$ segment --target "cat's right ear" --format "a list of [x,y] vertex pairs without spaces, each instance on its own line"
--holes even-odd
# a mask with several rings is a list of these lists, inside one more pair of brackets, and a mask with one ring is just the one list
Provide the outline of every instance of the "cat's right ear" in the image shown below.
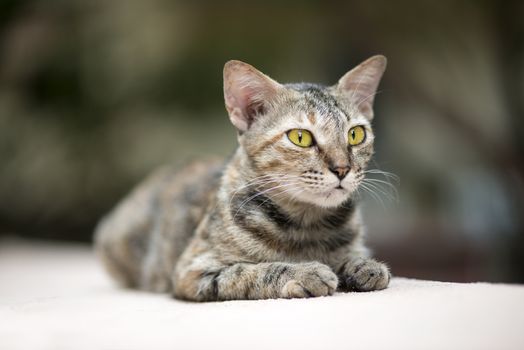
[[368,59],[357,66],[347,73],[341,78],[336,86],[337,90],[341,92],[345,96],[349,97],[363,115],[369,119],[373,119],[373,103],[375,95],[376,95],[378,86],[386,67],[387,61],[386,57],[379,54]]
[[224,77],[224,94],[225,104],[232,124],[241,132],[246,131],[256,119],[258,116],[263,115],[266,111],[268,106],[282,87],[279,83],[275,81],[248,64],[237,60],[231,60],[225,64],[223,73]]

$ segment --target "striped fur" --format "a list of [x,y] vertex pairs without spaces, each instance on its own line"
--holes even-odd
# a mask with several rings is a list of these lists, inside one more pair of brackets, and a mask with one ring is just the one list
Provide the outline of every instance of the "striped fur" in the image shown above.
[[[329,295],[338,289],[364,291],[382,289],[388,285],[390,275],[387,266],[370,258],[363,242],[363,228],[355,195],[373,151],[372,111],[370,105],[385,65],[385,58],[376,55],[349,72],[334,86],[328,87],[312,84],[280,84],[239,60],[227,62],[224,72],[224,85],[226,105],[231,120],[238,130],[239,147],[228,162],[213,160],[196,162],[181,169],[162,168],[140,185],[98,224],[95,236],[97,251],[111,275],[124,286],[158,292],[168,292],[178,298],[196,301],[305,297]],[[285,134],[292,129],[308,129],[317,141],[312,147],[304,148],[292,144]],[[358,146],[348,146],[348,130],[357,125],[365,127],[366,140]],[[346,166],[350,171],[342,179],[331,169]]]

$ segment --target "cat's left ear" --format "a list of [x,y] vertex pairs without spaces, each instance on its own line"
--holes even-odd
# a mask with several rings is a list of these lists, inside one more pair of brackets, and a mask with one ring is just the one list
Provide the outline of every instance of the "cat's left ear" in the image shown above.
[[258,117],[266,112],[267,108],[280,90],[283,89],[282,85],[262,73],[249,64],[235,60],[231,60],[226,63],[224,67],[224,95],[226,108],[229,114],[230,119],[234,126],[240,131],[246,131],[256,119]]
[[347,73],[341,78],[336,86],[337,91],[342,95],[350,99],[364,116],[371,120],[373,117],[373,104],[378,85],[385,70],[387,62],[386,56],[376,55],[368,59],[357,66]]

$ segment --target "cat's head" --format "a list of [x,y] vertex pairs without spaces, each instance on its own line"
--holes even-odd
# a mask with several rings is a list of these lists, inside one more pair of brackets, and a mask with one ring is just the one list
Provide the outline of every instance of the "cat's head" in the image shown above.
[[228,61],[224,68],[224,89],[225,103],[231,121],[238,131],[240,145],[250,161],[250,172],[256,175],[258,183],[264,185],[266,194],[327,207],[337,206],[346,201],[357,188],[364,176],[364,171],[373,153],[374,134],[371,127],[373,101],[378,85],[386,66],[386,57],[378,55],[370,58],[347,73],[333,86],[326,87],[314,84],[281,84],[265,75],[250,65],[239,61]]

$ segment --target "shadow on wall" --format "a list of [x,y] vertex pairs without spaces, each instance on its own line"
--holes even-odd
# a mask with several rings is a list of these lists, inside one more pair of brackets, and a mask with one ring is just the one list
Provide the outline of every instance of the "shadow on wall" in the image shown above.
[[386,205],[386,211],[375,201],[368,201],[366,213],[369,233],[379,257],[391,262],[394,271],[402,275],[462,281],[481,279],[524,282],[523,225],[520,211],[524,204],[523,125],[523,2],[516,1],[455,2],[448,0],[426,5],[414,1],[333,3],[314,1],[289,1],[284,5],[259,1],[240,6],[237,1],[184,3],[160,1],[39,1],[9,0],[0,4],[0,199],[0,232],[32,237],[88,241],[97,219],[154,167],[167,162],[181,164],[194,157],[216,154],[226,156],[235,148],[235,132],[229,124],[222,102],[221,79],[223,62],[233,58],[249,62],[280,81],[315,81],[331,84],[346,70],[370,55],[383,52],[390,61],[376,104],[377,166],[400,175],[400,203]]

